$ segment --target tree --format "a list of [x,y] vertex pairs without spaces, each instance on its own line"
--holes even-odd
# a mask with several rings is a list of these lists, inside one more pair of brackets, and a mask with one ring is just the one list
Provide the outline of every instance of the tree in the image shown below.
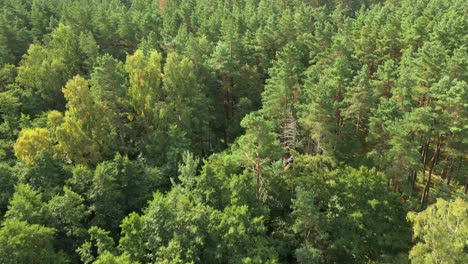
[[266,117],[274,120],[275,129],[281,130],[287,121],[290,114],[295,118],[298,103],[302,88],[302,75],[304,70],[303,59],[303,55],[299,49],[293,44],[288,44],[282,51],[278,53],[277,59],[270,71],[271,78],[267,82],[262,97],[263,108],[262,110]]
[[1,119],[0,128],[0,159],[4,160],[8,160],[14,158],[14,144],[17,138],[20,131],[20,112],[21,104],[20,99],[12,90],[4,92],[0,92],[0,121]]
[[107,262],[110,258],[112,261],[115,251],[115,243],[113,239],[109,236],[110,232],[103,229],[97,226],[93,226],[88,229],[89,239],[82,244],[76,251],[80,256],[81,261],[86,264],[92,263],[101,256],[103,256],[103,259]]
[[96,259],[93,263],[94,264],[130,264],[137,263],[139,262],[135,262],[131,261],[131,257],[128,255],[113,256],[111,252],[106,251]]
[[192,192],[192,194],[196,200],[211,207],[218,209],[224,208],[230,202],[230,195],[229,178],[233,176],[233,174],[239,171],[239,163],[226,153],[218,153],[210,156],[204,163],[199,176],[195,179],[195,187]]
[[[385,4],[369,6],[369,10],[361,9],[356,17],[356,21],[353,25],[353,37],[354,52],[362,64],[368,65],[371,73],[374,73],[377,68],[383,64],[383,61],[391,59],[399,59],[401,47],[399,38],[400,28],[400,18],[397,13],[397,6],[387,0]],[[361,2],[371,2],[369,1],[358,1],[365,5]]]
[[50,226],[54,227],[57,231],[57,237],[56,241],[60,242],[60,248],[65,250],[69,255],[73,254],[75,250],[82,242],[87,233],[84,223],[88,216],[89,212],[84,203],[84,199],[79,195],[68,188],[64,186],[62,195],[56,195],[49,201],[45,207],[45,210],[48,217],[47,221]]
[[134,212],[123,219],[121,226],[121,237],[119,241],[119,250],[124,253],[129,255],[131,259],[136,261],[145,262],[145,258],[146,248],[145,244],[147,235],[144,232],[144,226],[143,217]]
[[147,127],[151,127],[158,124],[153,122],[160,116],[158,103],[162,96],[161,81],[162,76],[161,69],[161,54],[154,50],[150,51],[149,54],[145,54],[142,50],[138,50],[132,55],[127,57],[126,66],[127,71],[129,74],[130,87],[128,91],[128,94],[130,98],[130,103],[134,109],[138,118],[142,118],[145,122],[143,125]]
[[[208,262],[239,263],[275,263],[276,258],[272,242],[264,236],[266,229],[262,215],[256,211],[251,213],[247,205],[227,205],[222,211],[200,203],[195,203],[190,193],[176,185],[168,194],[155,193],[153,200],[149,204],[141,218],[143,222],[143,232],[125,235],[125,245],[137,250],[139,256],[145,251],[140,246],[145,245],[149,261],[157,261],[163,263],[183,263],[204,261]],[[134,224],[139,223],[140,219],[134,213],[128,220],[132,219]],[[242,203],[242,196],[236,201],[233,190],[233,203]],[[232,188],[238,188],[241,186],[237,185]],[[131,236],[135,239],[130,241]]]
[[112,163],[113,166],[116,172],[115,178],[125,198],[122,204],[124,206],[126,215],[134,211],[140,211],[146,204],[159,184],[160,177],[159,170],[155,169],[148,165],[141,159],[131,160],[126,156],[121,156],[120,154],[116,154]]
[[115,128],[116,137],[119,143],[118,149],[127,153],[133,150],[128,141],[132,140],[128,117],[131,110],[130,107],[127,95],[128,87],[128,75],[125,69],[125,65],[120,61],[108,54],[102,56],[97,58],[90,77],[90,92],[96,104],[102,105],[101,110],[102,111],[101,115],[106,116],[106,118]]
[[64,99],[60,91],[61,88],[71,76],[65,69],[67,68],[64,59],[46,48],[33,43],[29,48],[27,53],[21,62],[18,68],[18,74],[16,81],[22,86],[32,91],[34,95],[38,96],[43,100],[42,107],[46,109],[48,108],[63,109],[64,107]]
[[290,177],[289,184],[289,190],[296,190],[295,196],[292,203],[292,229],[299,245],[295,253],[298,260],[306,262],[312,261],[329,263],[340,262],[360,263],[366,259],[377,261],[383,254],[394,255],[404,252],[409,247],[410,228],[405,219],[406,210],[398,195],[388,190],[385,181],[385,175],[375,170],[363,167],[356,169],[348,167],[338,168],[322,157],[306,156],[297,156],[290,170],[285,173]]
[[406,211],[398,195],[388,190],[385,181],[386,176],[373,169],[362,168],[354,169],[348,167],[337,171],[336,175],[331,177],[337,182],[329,182],[333,194],[330,198],[328,212],[330,216],[328,220],[329,228],[328,230],[331,242],[327,256],[341,263],[340,259],[360,263],[366,259],[377,259],[384,254],[396,255],[407,250],[410,234],[410,226],[405,220]]
[[62,152],[64,158],[78,164],[96,164],[102,159],[111,155],[116,133],[114,124],[109,120],[109,116],[101,115],[106,112],[105,106],[99,103],[94,101],[90,91],[89,82],[83,78],[77,75],[67,83],[63,90],[67,103],[67,109],[63,124],[57,129],[58,147]]
[[373,93],[373,98],[390,98],[392,95],[392,91],[397,82],[398,74],[397,70],[398,70],[397,66],[394,60],[391,59],[384,62],[384,64],[378,66],[377,70],[375,74],[375,80],[372,80],[372,86],[376,88]]
[[205,87],[197,80],[195,64],[192,61],[175,53],[169,53],[164,68],[163,88],[165,100],[164,109],[161,109],[160,118],[178,126],[181,130],[185,132],[187,137],[191,142],[191,148],[195,153],[200,154],[207,153],[210,148],[206,137],[210,135],[209,120],[210,122],[209,109],[210,105],[206,97]]
[[23,161],[27,164],[32,164],[36,155],[42,151],[47,151],[51,152],[53,146],[51,133],[45,128],[33,128],[31,129],[23,129],[20,134],[16,142],[14,147],[16,156],[19,160]]
[[227,131],[229,124],[232,120],[234,112],[234,106],[238,93],[236,82],[239,76],[238,66],[240,62],[234,55],[234,51],[231,46],[223,41],[219,41],[214,50],[209,61],[211,68],[217,73],[218,85],[216,94],[216,98],[219,98],[217,106],[218,114],[223,114],[217,116],[220,124],[219,127],[223,132],[223,143],[226,144],[232,140],[229,136]]
[[396,120],[400,120],[403,113],[395,100],[391,99],[382,101],[377,107],[371,110],[371,115],[369,118],[369,131],[366,140],[372,148],[366,155],[373,161],[373,165],[377,167],[380,170],[384,170],[392,165],[391,161],[388,158],[388,151],[390,147],[390,142],[392,134],[392,127],[395,127]]
[[157,181],[159,176],[158,171],[153,171],[148,168],[145,170],[145,164],[140,160],[132,161],[127,157],[123,157],[118,153],[113,160],[100,163],[96,168],[92,181],[92,186],[88,193],[88,197],[92,204],[90,208],[94,211],[94,216],[92,222],[96,225],[104,228],[115,233],[118,228],[121,221],[126,215],[132,212],[141,210],[159,183]]
[[83,165],[77,165],[73,167],[72,171],[72,175],[66,182],[66,186],[68,187],[76,193],[85,198],[89,197],[89,192],[91,189],[93,177],[93,170]]
[[[120,61],[108,54],[98,57],[90,75],[91,93],[96,101],[101,102],[106,105],[109,110],[118,113],[124,109],[126,103],[125,98],[127,92],[128,86],[127,74],[125,70],[125,65]],[[105,113],[107,114],[113,114],[112,113]]]
[[28,184],[39,192],[43,193],[43,197],[48,200],[55,195],[61,192],[63,188],[62,187],[70,175],[63,163],[58,160],[53,158],[50,152],[44,151],[36,155],[31,165],[19,166],[16,173],[20,183]]
[[[43,101],[43,107],[62,110],[65,102],[61,92],[62,87],[70,77],[76,74],[85,72],[82,65],[86,60],[83,57],[78,37],[71,27],[61,24],[51,33],[51,38],[47,45],[42,46],[35,43],[29,47],[27,55],[24,57],[18,70],[17,82],[22,86],[33,91],[33,93],[41,97]],[[91,58],[94,54],[89,54]]]
[[[187,115],[191,111],[180,105],[174,105],[182,102],[181,94],[188,95],[193,85],[174,78],[178,70],[182,70],[190,76],[190,63],[186,60],[188,64],[179,69],[178,59],[175,55],[171,58],[171,62],[165,68],[168,72],[167,83],[162,87],[162,80],[161,63],[162,55],[154,50],[146,52],[138,49],[135,54],[127,57],[126,68],[129,74],[130,82],[130,87],[128,91],[129,102],[133,109],[133,113],[128,117],[132,120],[131,125],[132,129],[139,132],[134,135],[137,147],[148,161],[161,167],[165,174],[173,176],[177,173],[177,165],[180,160],[182,153],[190,147],[192,135],[190,129],[198,129],[189,124],[194,119],[191,115],[189,121]],[[184,125],[180,122],[184,120]]]
[[92,220],[93,225],[101,227],[111,231],[114,233],[118,228],[120,222],[124,217],[125,204],[123,191],[119,185],[117,177],[118,173],[117,168],[110,162],[105,162],[98,165],[94,173],[92,188],[89,192],[89,200],[91,201],[91,205],[90,209],[94,212]]
[[149,133],[138,142],[138,147],[143,153],[144,157],[148,164],[149,164],[159,167],[162,175],[167,177],[161,179],[161,186],[163,186],[170,183],[167,176],[172,177],[177,176],[178,163],[181,162],[182,156],[184,152],[189,150],[191,144],[190,139],[187,139],[186,132],[176,125],[170,125],[164,128],[159,128],[156,130]]
[[351,86],[346,89],[343,102],[345,106],[343,110],[343,114],[344,118],[349,119],[353,121],[355,135],[362,140],[364,139],[367,133],[368,121],[370,113],[370,109],[374,107],[375,99],[373,96],[371,82],[369,76],[370,73],[367,65],[364,65],[361,70],[354,78]]
[[53,246],[55,229],[35,224],[29,224],[25,221],[14,219],[4,221],[0,230],[0,262],[7,264],[20,263],[68,263],[66,257],[62,254],[55,251]]
[[97,50],[96,44],[91,35],[80,34],[74,31],[72,27],[61,23],[54,30],[51,34],[51,40],[47,43],[52,54],[62,59],[64,64],[68,66],[64,70],[70,77],[77,74],[85,74],[87,71],[84,66],[86,64],[93,64],[85,62],[90,59],[93,60]]
[[17,73],[17,69],[15,65],[9,64],[4,64],[0,69],[0,92],[3,92],[8,90],[8,85],[14,83]]
[[414,233],[414,237],[419,239],[417,243],[411,250],[409,257],[412,263],[454,263],[464,263],[468,261],[468,256],[466,253],[466,242],[468,238],[468,222],[466,216],[468,212],[468,203],[460,198],[450,201],[446,201],[438,198],[436,203],[430,206],[425,210],[419,213],[412,212],[408,213],[408,219],[413,223]]
[[[433,110],[436,114],[437,118],[437,128],[436,132],[441,136],[443,143],[440,150],[442,158],[439,159],[442,166],[441,176],[447,178],[447,184],[450,184],[453,174],[458,175],[463,174],[463,164],[465,159],[463,149],[466,149],[467,142],[464,140],[467,136],[468,131],[465,125],[467,121],[468,107],[462,103],[468,100],[467,85],[465,81],[451,80],[447,77],[441,79],[438,83],[431,87],[431,95],[434,99],[434,103]],[[465,184],[465,193],[468,187],[468,181],[466,177],[457,177],[461,182]]]
[[32,27],[31,32],[35,40],[39,40],[43,39],[45,35],[51,32],[58,21],[60,14],[57,8],[55,1],[38,0],[31,2],[30,19],[30,23]]
[[5,218],[10,219],[14,219],[27,222],[31,224],[43,224],[45,220],[44,208],[45,204],[42,200],[42,194],[32,189],[29,185],[20,183],[15,186],[15,191],[13,197],[10,201],[8,206],[8,210],[5,215]]
[[2,163],[0,163],[0,214],[2,215],[6,212],[7,208],[8,202],[11,198],[14,192],[14,187],[16,183],[17,180],[15,176],[14,178],[13,170],[8,164]]
[[30,7],[30,3],[25,1],[12,1],[8,0],[1,3],[2,9],[0,15],[0,47],[2,48],[0,52],[0,65],[8,63],[16,64],[27,49],[32,40],[31,32],[29,26],[29,16],[28,11]]
[[323,258],[322,253],[314,244],[321,240],[326,238],[326,236],[320,228],[322,219],[321,220],[320,212],[316,205],[314,194],[312,192],[308,192],[299,187],[296,190],[296,197],[292,202],[292,210],[291,216],[295,219],[291,229],[300,237],[302,246],[295,251],[297,261],[300,263],[319,263],[322,258]]
[[178,178],[181,183],[181,185],[185,190],[190,191],[195,187],[198,168],[199,164],[200,166],[200,162],[199,158],[194,157],[194,155],[188,151],[183,153],[183,161],[179,166],[178,170],[179,172],[179,176]]
[[268,166],[280,158],[283,151],[280,145],[277,134],[272,131],[275,131],[273,122],[266,120],[257,114],[248,114],[243,120],[241,124],[246,130],[246,134],[239,138],[237,144],[237,149],[234,150],[241,161],[242,166],[248,169],[254,174],[256,183],[256,198],[261,200],[264,195],[265,190],[268,189],[268,181],[263,174],[264,168]]
[[388,175],[393,178],[392,179],[393,186],[395,191],[399,189],[399,185],[403,176],[410,176],[410,194],[414,187],[416,179],[414,173],[421,169],[425,173],[426,165],[428,162],[423,158],[421,165],[421,155],[418,150],[420,142],[413,139],[416,138],[427,138],[431,130],[431,126],[432,116],[430,110],[426,108],[418,108],[413,111],[405,113],[403,118],[396,120],[394,124],[389,128],[390,134],[390,138],[389,143],[390,147],[387,158],[389,159]]
[[233,205],[225,208],[222,212],[211,215],[211,223],[212,230],[209,231],[211,235],[216,234],[220,237],[215,237],[215,241],[221,241],[220,246],[212,250],[215,255],[215,260],[225,263],[277,263],[277,256],[271,240],[264,236],[266,229],[263,220],[263,216],[255,216],[250,212],[248,205],[239,206]]
[[[468,42],[465,0],[128,0],[0,0],[0,211],[3,222],[25,221],[27,229],[37,223],[54,229],[49,242],[56,247],[47,252],[71,263],[406,263],[411,245],[407,211],[416,209],[421,196],[420,211],[440,198],[451,200],[468,192],[468,103]],[[425,252],[415,247],[414,263]],[[16,260],[14,247],[11,261],[20,263],[34,260]],[[40,257],[38,262],[54,262]],[[437,244],[423,242],[428,248]]]
[[204,230],[208,224],[206,220],[209,214],[205,209],[203,205],[196,206],[190,199],[188,195],[183,193],[179,188],[174,188],[166,195],[159,193],[155,193],[152,201],[150,201],[143,215],[143,228],[145,235],[145,242],[146,248],[149,252],[147,255],[150,261],[155,261],[165,263],[171,263],[174,261],[177,263],[198,262],[202,260],[202,255],[205,238]]
[[299,121],[312,141],[312,144],[308,143],[306,147],[308,149],[312,148],[310,152],[323,154],[333,158],[338,138],[336,134],[339,128],[339,126],[334,115],[337,109],[334,98],[336,94],[336,90],[331,84],[327,76],[321,77],[318,83],[315,83],[315,77],[317,73],[310,72],[310,74],[304,86],[304,95],[307,99],[302,112],[301,110]]
[[468,78],[468,74],[463,69],[467,67],[468,67],[468,59],[464,56],[462,55],[466,53],[468,48],[465,46],[461,46],[453,51],[453,53],[452,57],[448,60],[447,64],[447,68],[446,70],[448,75],[452,78],[456,78],[460,80],[467,80]]
[[47,212],[50,219],[51,225],[58,229],[63,228],[63,233],[67,236],[81,237],[85,231],[82,222],[87,217],[88,213],[86,208],[84,204],[83,205],[84,200],[81,196],[64,186],[63,195],[58,195],[53,197],[47,204]]

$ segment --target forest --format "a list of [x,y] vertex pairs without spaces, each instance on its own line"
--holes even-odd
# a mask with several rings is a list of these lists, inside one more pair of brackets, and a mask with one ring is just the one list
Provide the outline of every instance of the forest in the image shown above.
[[0,264],[82,263],[109,264],[165,263],[170,264],[338,263],[379,264],[459,264],[468,263],[468,6],[466,0],[0,0]]

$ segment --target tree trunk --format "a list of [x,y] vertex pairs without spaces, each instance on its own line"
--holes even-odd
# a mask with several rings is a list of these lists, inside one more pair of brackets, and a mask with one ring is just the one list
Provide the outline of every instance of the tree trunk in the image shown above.
[[399,190],[399,184],[398,177],[394,177],[393,181],[393,185],[394,189],[393,191],[396,192]]
[[443,168],[440,175],[442,179],[446,179],[447,175],[446,170],[447,170],[447,166],[443,166],[445,167]]
[[465,181],[464,190],[464,194],[467,194],[468,192],[468,177]]
[[423,171],[423,177],[424,177],[426,172],[427,162],[428,155],[430,143],[430,138],[428,138],[425,142],[422,149],[422,158],[423,168],[422,173]]
[[227,82],[226,77],[224,77],[222,78],[223,82],[222,87],[223,90],[221,94],[222,94],[222,99],[221,97],[223,107],[224,115],[224,129],[223,133],[224,139],[224,143],[227,147],[228,143],[228,140],[227,131],[229,123],[229,110],[228,93],[229,88],[227,86],[226,88],[225,82]]
[[427,202],[429,195],[430,188],[432,175],[436,162],[437,163],[440,152],[441,144],[441,138],[442,137],[438,136],[436,148],[430,162],[430,166],[429,170],[428,177],[422,196],[421,201],[421,207],[423,207]]
[[417,176],[417,172],[418,171],[415,170],[411,171],[411,172],[409,176],[410,188],[410,196],[412,196],[413,191],[415,187],[415,184]]
[[287,160],[290,156],[291,154],[290,152],[296,148],[297,133],[297,127],[296,120],[291,110],[288,110],[282,126],[281,142],[282,146],[285,151],[285,156],[283,157]]
[[[452,173],[454,173],[456,169],[455,169],[453,165],[454,165],[453,162],[449,168],[449,171],[447,172],[449,172],[447,180],[447,185],[450,185],[451,180],[452,176]],[[458,165],[458,169],[459,171],[462,167],[463,163],[463,156],[462,158],[461,156],[460,161]],[[466,190],[465,193],[466,195]]]
[[355,126],[356,132],[355,130],[356,135],[359,135],[360,127],[361,119],[361,115],[359,112],[357,115],[357,118]]
[[259,199],[260,199],[261,193],[262,183],[261,176],[262,178],[261,173],[262,165],[261,160],[259,157],[258,153],[256,153],[256,162],[255,166],[256,182],[256,198]]
[[321,150],[320,141],[318,140],[316,141],[315,142],[315,150],[316,154],[320,154]]
[[447,165],[445,166],[441,174],[441,176],[442,178],[447,180],[447,185],[450,186],[452,176],[453,166],[453,161],[452,161]]

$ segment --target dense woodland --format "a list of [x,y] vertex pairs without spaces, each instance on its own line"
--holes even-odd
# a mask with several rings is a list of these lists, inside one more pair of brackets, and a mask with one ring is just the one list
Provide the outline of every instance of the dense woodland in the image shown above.
[[468,6],[465,0],[75,0],[0,0],[0,263],[318,263],[468,263]]

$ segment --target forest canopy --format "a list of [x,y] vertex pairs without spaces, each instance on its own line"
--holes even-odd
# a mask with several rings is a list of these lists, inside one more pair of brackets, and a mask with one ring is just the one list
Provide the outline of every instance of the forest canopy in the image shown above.
[[34,0],[0,0],[0,263],[12,263],[246,263],[468,263],[468,7],[465,0]]

